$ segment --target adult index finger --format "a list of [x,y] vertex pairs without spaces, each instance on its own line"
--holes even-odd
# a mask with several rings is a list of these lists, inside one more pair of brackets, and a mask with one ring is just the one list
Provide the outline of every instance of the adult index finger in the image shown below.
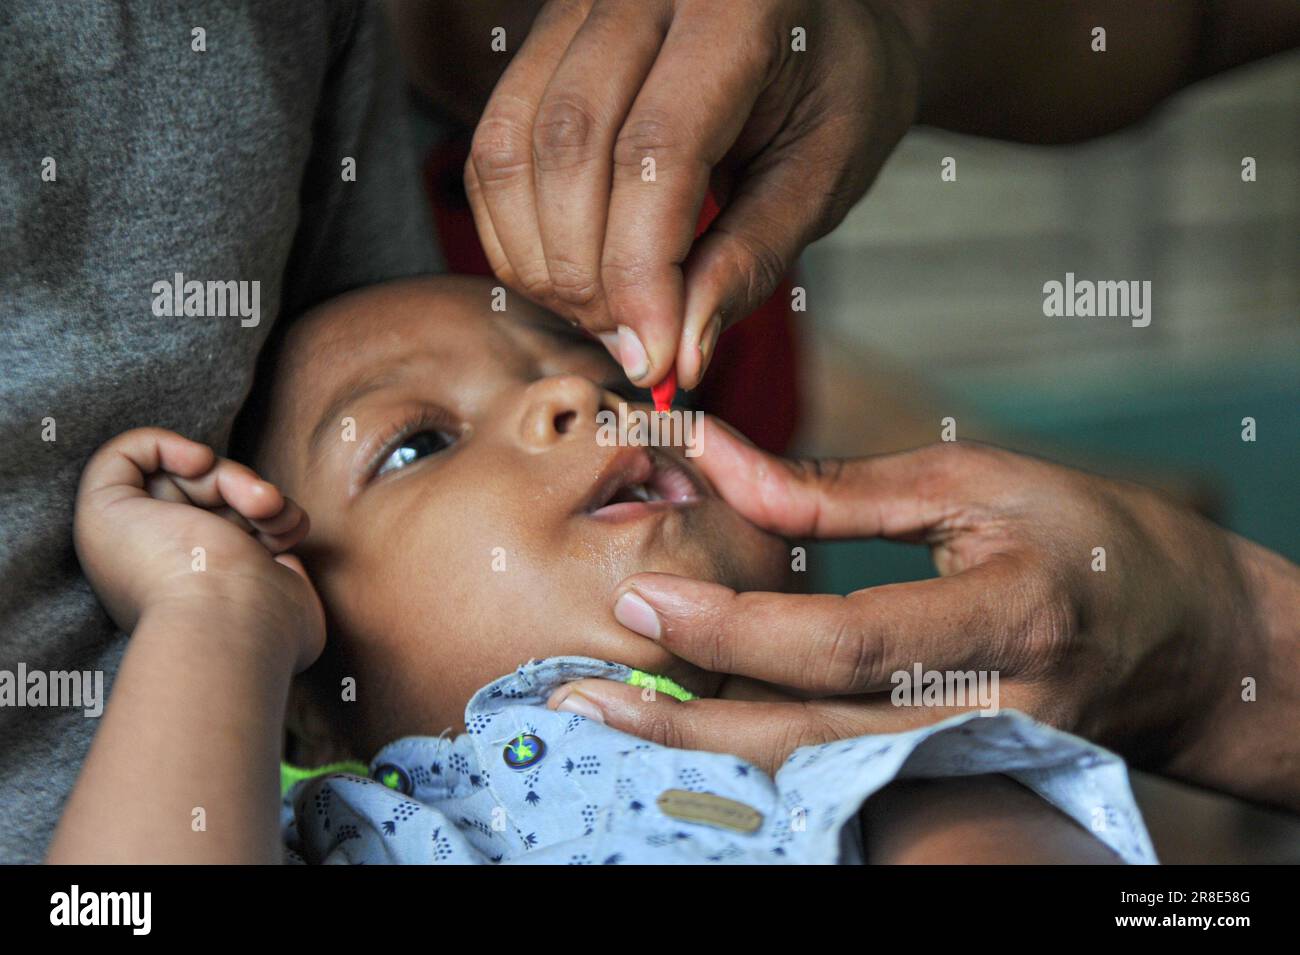
[[763,452],[717,418],[705,417],[697,466],[729,504],[756,525],[783,536],[826,538],[867,537],[919,540],[964,509],[959,490],[978,475],[974,457],[964,446],[942,444],[916,450],[852,459],[785,459]]

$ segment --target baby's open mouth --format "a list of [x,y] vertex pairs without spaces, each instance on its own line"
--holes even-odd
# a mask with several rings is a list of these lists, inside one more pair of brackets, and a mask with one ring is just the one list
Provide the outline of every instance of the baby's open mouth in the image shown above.
[[645,448],[626,448],[615,456],[601,476],[583,508],[586,515],[604,520],[631,519],[659,511],[688,505],[699,500],[701,495],[699,486],[687,468],[667,455],[651,452]]

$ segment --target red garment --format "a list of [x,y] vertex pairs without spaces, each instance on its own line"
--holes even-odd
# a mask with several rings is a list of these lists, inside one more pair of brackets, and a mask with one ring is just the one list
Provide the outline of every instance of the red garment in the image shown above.
[[[797,427],[799,415],[798,368],[798,343],[790,306],[792,279],[788,275],[767,302],[746,319],[723,332],[706,376],[693,394],[699,407],[726,420],[764,449],[777,454],[787,450]],[[480,243],[463,186],[462,173],[469,149],[469,137],[456,137],[431,150],[425,165],[425,182],[442,251],[450,272],[488,276],[492,273]],[[711,194],[707,197],[696,232],[702,233],[719,212]]]

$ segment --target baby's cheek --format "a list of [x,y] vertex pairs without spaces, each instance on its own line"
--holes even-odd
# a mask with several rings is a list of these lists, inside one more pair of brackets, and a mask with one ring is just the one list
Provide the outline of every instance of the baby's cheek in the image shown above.
[[788,542],[753,525],[724,503],[718,501],[702,512],[698,519],[685,526],[676,546],[665,549],[669,559],[675,555],[679,568],[666,571],[720,583],[739,591],[789,589],[791,553]]
[[736,581],[730,585],[741,590],[787,591],[791,587],[792,568],[795,564],[795,552],[790,542],[776,535],[767,533],[751,526],[746,528],[745,539],[737,552],[739,556],[734,571]]

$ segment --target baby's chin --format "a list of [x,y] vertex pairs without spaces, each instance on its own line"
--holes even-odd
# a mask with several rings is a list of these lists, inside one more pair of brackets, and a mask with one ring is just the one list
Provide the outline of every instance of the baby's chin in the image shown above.
[[686,520],[665,529],[652,546],[633,554],[627,553],[618,563],[624,578],[640,573],[662,573],[719,584],[738,591],[761,590],[786,590],[790,588],[789,549],[784,539],[756,528],[721,500],[709,500]]
[[[653,674],[668,677],[702,698],[714,696],[728,675],[711,672],[671,653],[656,641],[632,632],[615,623],[614,627],[599,637],[600,651],[587,653]],[[701,573],[699,566],[691,567],[679,561],[665,567],[654,566],[644,570],[714,582],[739,592],[756,590],[775,591],[788,590],[786,551],[782,545],[776,548],[768,547],[770,560],[766,566],[711,568],[712,573]]]

